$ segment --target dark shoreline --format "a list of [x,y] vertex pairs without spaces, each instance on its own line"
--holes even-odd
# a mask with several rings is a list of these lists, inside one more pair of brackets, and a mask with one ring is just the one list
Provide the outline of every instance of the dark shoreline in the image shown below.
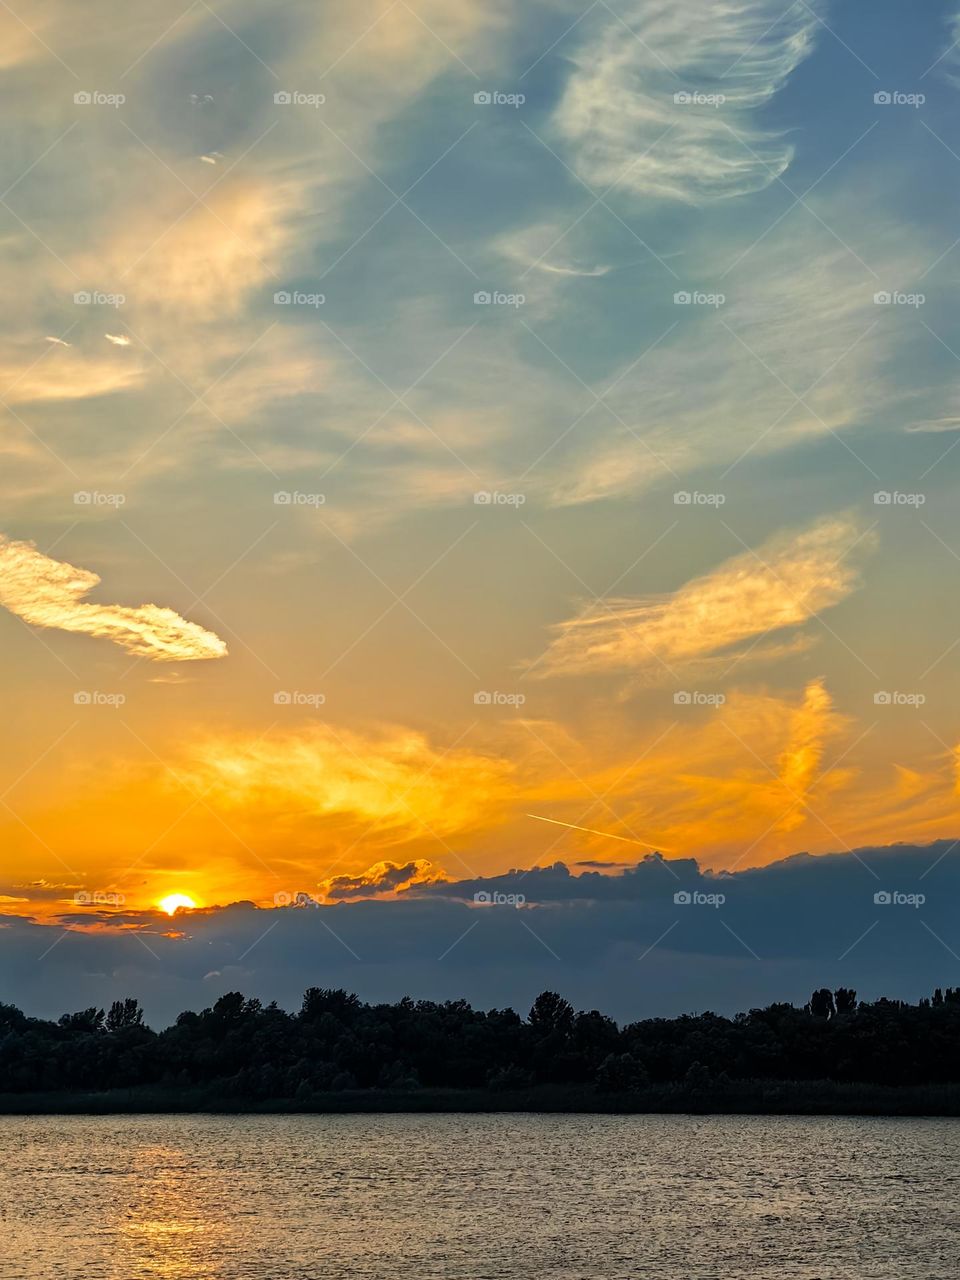
[[632,1093],[600,1093],[588,1086],[542,1086],[510,1092],[481,1089],[348,1090],[317,1093],[308,1099],[256,1099],[224,1096],[222,1091],[203,1089],[161,1089],[149,1087],[98,1092],[0,1094],[0,1115],[221,1114],[265,1115],[326,1114],[437,1114],[448,1113],[817,1115],[830,1116],[927,1117],[960,1116],[960,1084],[890,1087],[817,1081],[803,1082],[742,1081],[721,1088],[689,1090],[677,1085],[654,1086]]

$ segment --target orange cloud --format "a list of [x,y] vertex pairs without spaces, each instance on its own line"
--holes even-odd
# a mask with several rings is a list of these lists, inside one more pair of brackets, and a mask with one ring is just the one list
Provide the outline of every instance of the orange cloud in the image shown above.
[[804,822],[803,803],[806,795],[819,773],[823,755],[825,733],[828,732],[832,701],[822,681],[818,680],[810,683],[805,690],[803,702],[790,718],[790,733],[787,746],[780,758],[779,776],[785,788],[797,796],[798,808],[782,819],[778,825],[780,830],[792,830]]
[[343,823],[363,823],[391,844],[416,837],[442,837],[488,824],[514,794],[510,766],[505,760],[468,751],[437,751],[422,733],[394,727],[368,736],[324,725],[267,737],[233,735],[209,739],[192,751],[192,776],[207,795],[227,808],[294,818],[338,819]]

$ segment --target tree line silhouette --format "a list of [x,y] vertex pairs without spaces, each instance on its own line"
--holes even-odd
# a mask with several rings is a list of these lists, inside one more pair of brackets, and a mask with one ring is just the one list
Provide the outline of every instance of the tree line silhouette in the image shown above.
[[212,1089],[221,1097],[307,1101],[316,1094],[352,1090],[525,1090],[538,1085],[579,1085],[601,1094],[624,1094],[679,1082],[690,1088],[707,1088],[726,1081],[824,1081],[893,1086],[960,1083],[960,988],[940,989],[916,1005],[886,998],[863,1004],[850,989],[817,990],[803,1009],[782,1002],[727,1018],[710,1013],[641,1020],[621,1027],[597,1010],[578,1012],[555,991],[539,994],[525,1020],[511,1009],[476,1010],[463,1000],[439,1003],[407,997],[394,1004],[366,1004],[347,991],[312,987],[295,1014],[234,991],[201,1012],[186,1012],[159,1034],[146,1026],[140,1003],[131,998],[115,1002],[108,1011],[94,1007],[64,1015],[55,1022],[29,1017],[12,1005],[0,1004],[0,1094],[128,1089],[150,1086],[176,1091]]

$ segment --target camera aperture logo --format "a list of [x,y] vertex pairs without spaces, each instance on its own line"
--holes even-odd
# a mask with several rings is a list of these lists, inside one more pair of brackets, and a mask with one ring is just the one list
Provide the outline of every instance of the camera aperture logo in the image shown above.
[[708,292],[700,290],[682,290],[674,293],[673,298],[674,304],[680,306],[703,306],[718,309],[726,304],[726,295],[719,292]]
[[103,706],[117,709],[126,704],[126,695],[121,693],[112,693],[97,691],[76,691],[73,695],[73,703],[78,706]]
[[108,106],[117,109],[126,102],[126,96],[121,93],[111,93],[98,90],[91,91],[78,91],[73,96],[74,105]]
[[918,292],[910,292],[881,290],[874,294],[874,304],[880,306],[908,307],[916,309],[926,304],[926,295]]
[[873,697],[874,706],[903,706],[919,708],[925,705],[927,700],[926,695],[919,692],[887,691],[876,691]]
[[524,505],[526,501],[526,495],[521,493],[509,493],[496,491],[479,491],[474,493],[473,498],[474,505],[499,506],[508,506],[519,507]]
[[275,292],[273,296],[274,304],[280,306],[305,306],[317,308],[325,305],[326,299],[325,294],[318,292],[307,292],[295,290],[281,290]]
[[693,106],[706,106],[716,109],[723,105],[727,99],[723,93],[711,93],[685,90],[674,93],[673,100],[676,105]]
[[910,506],[918,508],[926,504],[926,495],[922,493],[911,493],[896,491],[876,491],[873,496],[874,505],[883,506]]
[[473,98],[474,104],[480,106],[506,106],[517,109],[526,103],[526,95],[518,92],[505,92],[498,90],[482,90],[474,93]]
[[495,691],[479,691],[474,694],[473,699],[474,704],[480,706],[507,706],[517,708],[522,707],[526,701],[526,696],[521,693],[514,693]]
[[878,891],[873,894],[873,901],[875,905],[892,906],[907,906],[917,909],[926,903],[926,896],[921,893],[906,893],[894,890],[895,891]]
[[283,90],[274,92],[273,99],[275,105],[307,106],[316,109],[325,104],[326,96],[322,93],[308,93],[297,90]]
[[112,891],[90,891],[82,890],[74,893],[73,902],[75,906],[118,907],[125,905],[126,899],[123,893]]
[[326,495],[319,493],[306,493],[298,491],[279,491],[274,493],[273,498],[274,505],[285,506],[310,507],[316,508],[326,504]]
[[673,898],[674,905],[693,906],[707,906],[717,909],[726,903],[726,896],[722,893],[705,893],[697,890],[691,891],[681,890],[674,893]]
[[316,692],[288,691],[276,691],[273,696],[274,705],[281,706],[308,707],[318,709],[325,705],[326,699],[324,694]]
[[522,293],[511,293],[495,290],[478,290],[473,295],[474,306],[499,306],[517,309],[525,304],[526,296]]
[[119,493],[105,493],[97,491],[79,491],[73,494],[73,501],[75,505],[98,507],[113,507],[118,508],[126,504],[126,495]]
[[676,491],[673,496],[674,505],[685,506],[719,507],[726,504],[726,495],[722,493],[706,493],[698,491]]
[[124,294],[108,292],[97,290],[80,290],[73,293],[74,305],[109,306],[117,309],[125,304],[126,298]]
[[726,704],[726,695],[720,692],[692,691],[681,690],[674,693],[673,698],[674,705],[681,706],[699,706],[720,707]]
[[874,93],[873,100],[875,105],[884,106],[907,106],[916,109],[924,105],[927,99],[924,93],[908,93],[900,91],[879,91]]
[[478,891],[473,896],[474,903],[478,905],[522,907],[526,902],[525,895],[517,893],[506,893],[499,891]]

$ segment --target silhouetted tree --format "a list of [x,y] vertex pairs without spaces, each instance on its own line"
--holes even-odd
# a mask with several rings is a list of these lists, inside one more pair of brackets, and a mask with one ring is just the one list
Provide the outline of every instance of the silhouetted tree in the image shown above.
[[833,995],[826,987],[813,992],[807,1009],[813,1017],[828,1019],[833,1017],[836,1012]]
[[143,1011],[137,1000],[132,998],[127,998],[121,1001],[114,1001],[106,1016],[105,1027],[108,1032],[115,1032],[143,1025]]
[[572,1005],[555,992],[545,991],[536,997],[528,1017],[529,1024],[542,1034],[567,1034],[572,1027],[574,1012]]
[[857,994],[855,990],[844,988],[838,988],[834,994],[835,1011],[838,1016],[852,1013],[856,1010],[857,1004]]
[[59,1025],[67,1031],[76,1032],[76,1031],[94,1033],[102,1030],[104,1021],[104,1009],[90,1008],[69,1014],[62,1015],[59,1020]]
[[557,992],[541,992],[524,1021],[511,1009],[476,1010],[464,1000],[439,1003],[406,997],[394,1004],[369,1005],[342,989],[310,988],[297,1015],[233,991],[222,996],[208,1009],[184,1012],[160,1035],[146,1026],[140,1004],[131,997],[113,1002],[107,1015],[96,1006],[64,1015],[56,1023],[28,1017],[14,1006],[0,1004],[0,1093],[122,1089],[154,1084],[170,1091],[199,1090],[208,1098],[289,1099],[304,1107],[326,1091],[380,1088],[392,1091],[425,1088],[524,1090],[533,1085],[573,1084],[607,1094],[665,1089],[699,1107],[733,1082],[829,1081],[891,1086],[960,1083],[960,988],[946,987],[914,1004],[882,998],[863,1004],[852,989],[817,990],[803,1009],[782,1002],[727,1018],[712,1013],[648,1019],[621,1027],[596,1010],[577,1013]]

